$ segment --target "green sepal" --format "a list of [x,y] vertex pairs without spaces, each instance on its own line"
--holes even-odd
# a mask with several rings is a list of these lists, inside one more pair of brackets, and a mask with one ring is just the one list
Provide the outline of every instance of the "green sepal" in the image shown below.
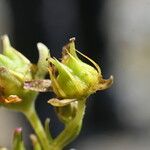
[[30,62],[27,58],[18,51],[11,46],[9,39],[7,35],[3,35],[5,36],[2,36],[3,51],[3,54],[15,62],[17,65],[24,66],[25,64],[29,64]]
[[0,67],[4,67],[4,66],[8,68],[13,70],[14,69],[17,67],[15,66],[13,61],[11,59],[4,55],[0,54]]
[[[76,96],[80,96],[86,88],[86,86],[84,82],[73,73],[71,69],[62,63],[60,62],[56,59],[51,58],[50,60],[51,64],[52,62],[58,70],[59,74],[57,78],[57,81],[61,89],[62,89],[66,96],[63,98],[75,98]],[[62,97],[62,95],[57,95],[60,97]]]
[[[22,84],[21,81],[22,83],[22,76],[21,74],[17,74],[13,71],[9,70],[8,69],[4,67],[0,67],[0,88],[1,86],[0,92],[6,97],[13,94],[14,95],[19,95],[20,91],[20,88]],[[7,84],[7,88],[3,88],[6,87]]]
[[47,72],[48,74],[48,69],[47,69],[49,64],[47,60],[51,57],[50,56],[49,50],[44,44],[40,43],[38,43],[37,46],[39,53],[39,57],[37,65],[37,69],[38,69],[36,73],[35,78],[43,78],[46,74]]

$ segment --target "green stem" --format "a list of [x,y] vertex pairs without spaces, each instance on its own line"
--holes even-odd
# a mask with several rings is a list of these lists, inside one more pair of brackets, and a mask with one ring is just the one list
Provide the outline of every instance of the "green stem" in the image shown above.
[[39,139],[40,142],[42,146],[43,150],[49,150],[49,142],[43,127],[39,118],[37,115],[36,111],[34,107],[34,105],[32,106],[27,110],[23,112],[24,114],[27,118],[35,131],[36,134]]
[[82,121],[84,116],[85,108],[85,101],[87,100],[83,99],[85,100],[79,100],[78,103],[78,109],[76,117],[68,124],[67,124],[65,128],[51,144],[50,146],[50,150],[61,150],[72,141],[77,137],[80,132],[82,125]]

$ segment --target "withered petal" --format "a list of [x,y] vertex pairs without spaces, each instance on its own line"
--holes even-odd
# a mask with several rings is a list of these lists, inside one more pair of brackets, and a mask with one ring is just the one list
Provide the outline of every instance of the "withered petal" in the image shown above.
[[45,79],[46,80],[42,79],[44,80],[40,79],[39,80],[35,80],[27,81],[24,82],[24,89],[26,89],[38,92],[43,92],[52,91],[51,82],[51,80]]
[[100,83],[98,85],[98,90],[104,90],[110,87],[113,83],[113,76],[111,75],[109,79],[101,79]]
[[5,98],[2,96],[0,98],[0,103],[7,104],[17,103],[22,101],[22,99],[21,99],[16,95],[10,95],[9,97]]
[[53,99],[48,100],[48,103],[52,105],[53,106],[58,107],[62,107],[67,105],[77,100],[75,99],[64,99],[60,100],[56,98],[51,98]]

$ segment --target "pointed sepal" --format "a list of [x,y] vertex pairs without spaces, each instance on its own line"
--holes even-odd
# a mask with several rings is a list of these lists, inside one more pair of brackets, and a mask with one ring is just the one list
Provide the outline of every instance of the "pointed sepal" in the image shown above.
[[47,69],[49,64],[47,60],[48,58],[49,60],[50,56],[49,50],[44,44],[40,43],[38,43],[37,46],[39,53],[39,59],[37,65],[38,70],[37,71],[35,77],[36,78],[43,78],[46,74],[47,72],[48,74],[48,69]]

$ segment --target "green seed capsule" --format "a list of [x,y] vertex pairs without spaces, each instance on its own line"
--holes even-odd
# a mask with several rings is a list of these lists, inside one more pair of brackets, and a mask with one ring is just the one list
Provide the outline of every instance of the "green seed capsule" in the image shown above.
[[[72,38],[68,44],[64,47],[63,48],[63,55],[61,60],[63,61],[59,61],[55,58],[51,58],[49,59],[50,65],[49,69],[50,77],[52,81],[52,86],[53,90],[57,96],[57,97],[61,98],[70,99],[74,98],[77,99],[81,99],[88,96],[98,90],[102,90],[107,88],[111,85],[113,81],[113,80],[112,76],[110,79],[106,80],[102,79],[101,71],[98,65],[92,60],[83,54],[79,52],[75,49],[74,38]],[[77,52],[93,64],[93,66],[89,66],[91,65],[85,63],[79,59],[76,52]]]

